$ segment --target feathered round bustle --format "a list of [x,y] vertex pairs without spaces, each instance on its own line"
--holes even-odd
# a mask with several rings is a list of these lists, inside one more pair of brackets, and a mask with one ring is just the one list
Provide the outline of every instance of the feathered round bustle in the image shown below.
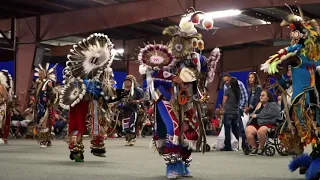
[[197,74],[195,70],[187,67],[183,67],[185,68],[182,68],[179,74],[179,76],[182,80],[184,82],[193,82],[197,80]]
[[[161,67],[168,66],[174,62],[174,58],[169,49],[167,46],[160,44],[149,44],[142,48],[141,47],[140,52],[138,55],[138,60],[140,64],[151,67],[152,68],[157,67]],[[140,69],[139,67],[139,71],[140,73]]]
[[111,41],[107,36],[103,34],[98,34],[96,33],[91,35],[87,38],[81,41],[70,50],[70,54],[67,55],[68,60],[66,63],[67,69],[69,70],[72,77],[76,77],[92,79],[100,76],[100,75],[104,69],[111,66],[114,57],[113,46],[114,46]]
[[70,109],[70,107],[73,107],[81,101],[85,95],[86,91],[86,87],[82,79],[78,78],[73,78],[69,80],[68,84],[66,84],[61,88],[59,100],[59,105],[64,109]]

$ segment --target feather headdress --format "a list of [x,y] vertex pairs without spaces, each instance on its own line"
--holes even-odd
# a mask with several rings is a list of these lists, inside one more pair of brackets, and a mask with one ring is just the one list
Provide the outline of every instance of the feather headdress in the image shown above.
[[261,70],[270,74],[274,74],[279,72],[278,65],[290,57],[292,57],[297,54],[301,54],[305,56],[311,60],[318,61],[320,58],[320,45],[318,41],[320,33],[320,29],[317,22],[313,19],[309,21],[306,20],[301,9],[298,4],[299,16],[295,15],[291,7],[286,4],[292,13],[286,19],[282,21],[281,26],[288,26],[292,31],[290,35],[291,39],[291,44],[290,49],[286,48],[281,50],[276,54],[270,57],[265,63],[261,65]]
[[6,89],[10,87],[8,83],[8,77],[2,72],[0,72],[0,83],[5,89],[6,87]]
[[70,54],[67,55],[68,60],[66,63],[66,67],[64,71],[64,78],[73,77],[77,78],[78,77],[83,78],[81,79],[87,78],[89,79],[98,78],[105,68],[110,67],[113,61],[114,57],[113,45],[111,41],[107,35],[95,33],[91,35],[87,38],[81,41],[77,44],[72,47],[74,48],[70,50]]
[[202,36],[201,34],[197,32],[195,25],[199,24],[202,20],[202,26],[206,29],[210,29],[213,27],[213,23],[212,19],[206,17],[205,13],[200,11],[195,11],[195,9],[193,8],[189,8],[186,13],[181,19],[179,23],[179,26],[170,26],[164,29],[163,34],[163,35],[167,35],[172,37],[172,39],[169,44],[169,47],[173,54],[175,58],[180,59],[193,52],[195,48],[199,48],[201,50],[205,49],[204,48],[204,44],[202,40],[201,41]]
[[179,36],[185,38],[194,38],[201,39],[201,34],[198,33],[196,27],[195,29],[195,25],[202,23],[203,28],[208,29],[214,28],[213,27],[213,22],[212,18],[207,17],[205,13],[201,11],[197,11],[192,7],[191,7],[186,10],[186,14],[182,17],[179,23],[179,26],[171,26],[166,28],[163,32],[164,35],[175,36]]
[[309,58],[313,60],[318,60],[320,57],[320,47],[318,41],[320,33],[319,27],[317,22],[313,19],[309,21],[306,21],[302,18],[292,14],[288,16],[287,20],[285,20],[280,24],[283,26],[288,26],[292,29],[291,35],[291,39],[294,39],[299,42],[296,43],[302,45],[301,52],[303,54]]
[[48,79],[52,80],[52,81],[56,82],[57,78],[56,73],[55,71],[58,64],[56,64],[51,68],[49,68],[49,63],[46,63],[45,69],[40,63],[35,69],[34,77],[38,77],[37,80],[38,82],[39,78],[39,73],[44,73],[45,78]]
[[[125,80],[127,80],[131,81],[130,95],[133,96],[134,94],[134,88],[138,87],[139,85],[136,79],[133,75],[127,75]],[[125,83],[123,83],[123,89],[125,87]]]
[[7,78],[7,83],[8,85],[7,90],[10,97],[13,97],[14,95],[14,84],[13,79],[10,73],[6,70],[1,70],[1,71]]

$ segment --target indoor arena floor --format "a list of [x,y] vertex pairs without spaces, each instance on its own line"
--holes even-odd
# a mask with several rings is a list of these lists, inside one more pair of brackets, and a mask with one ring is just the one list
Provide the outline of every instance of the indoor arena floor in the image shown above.
[[[53,141],[53,146],[45,149],[40,149],[36,141],[32,140],[10,140],[8,146],[0,146],[0,180],[158,180],[165,179],[165,164],[163,158],[149,148],[151,137],[139,138],[135,146],[131,147],[124,146],[124,139],[120,138],[107,140],[107,158],[101,158],[90,155],[89,140],[85,141],[86,150],[84,163],[77,163],[69,160],[69,153],[66,142],[59,140]],[[204,154],[198,153],[193,153],[193,160],[191,170],[196,180],[254,180],[258,179],[263,180],[286,180],[305,179],[296,172],[292,173],[288,171],[288,163],[291,159],[291,156],[282,157],[277,154],[273,157],[261,156],[247,156],[243,155],[242,151],[234,152],[225,152],[211,151]],[[216,138],[209,135],[208,140],[210,144],[214,143]],[[182,180],[187,178],[178,178]]]

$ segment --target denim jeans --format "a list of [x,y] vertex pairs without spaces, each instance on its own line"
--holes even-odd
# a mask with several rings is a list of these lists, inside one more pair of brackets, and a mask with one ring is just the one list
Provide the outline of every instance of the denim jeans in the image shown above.
[[234,135],[238,141],[239,139],[238,131],[239,132],[238,126],[239,114],[234,114],[224,113],[224,122],[223,120],[225,131],[225,139],[224,143],[225,145],[225,149],[231,150],[231,138],[230,129]]
[[244,128],[243,122],[241,117],[243,114],[244,113],[242,109],[239,109],[239,135],[241,135],[242,139],[242,147],[246,141],[245,129]]
[[63,130],[67,123],[65,121],[61,120],[57,120],[53,126],[54,128],[54,133],[56,134],[60,134]]

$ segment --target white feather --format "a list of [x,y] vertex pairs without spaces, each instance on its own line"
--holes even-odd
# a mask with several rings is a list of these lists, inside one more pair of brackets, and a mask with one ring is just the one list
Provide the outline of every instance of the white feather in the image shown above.
[[146,74],[147,70],[151,68],[147,68],[149,67],[146,65],[140,65],[139,68],[139,72],[141,75]]
[[189,21],[190,17],[190,15],[186,17],[183,17],[180,21],[179,26],[182,32],[184,32],[189,35],[193,35],[197,33],[197,31],[193,23],[194,22]]
[[320,66],[317,66],[316,69],[319,74],[320,72]]
[[4,86],[5,88],[9,88],[9,84],[7,82],[8,78],[7,80],[7,76],[5,76],[1,71],[0,73],[0,84]]
[[263,64],[261,64],[260,70],[265,71],[263,72],[267,73],[270,66],[271,65],[267,62]]
[[46,66],[45,71],[48,71],[49,67],[49,63],[46,63]]

